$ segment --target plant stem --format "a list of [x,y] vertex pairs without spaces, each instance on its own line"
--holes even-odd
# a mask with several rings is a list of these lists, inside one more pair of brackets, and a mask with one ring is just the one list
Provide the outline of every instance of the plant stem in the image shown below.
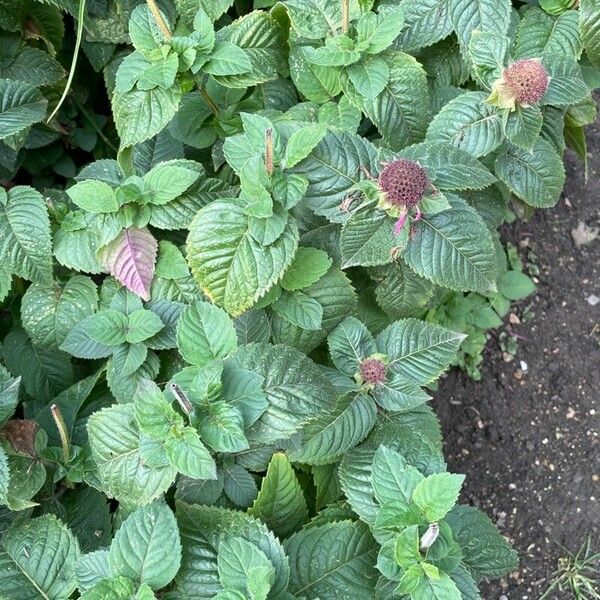
[[185,394],[178,384],[173,383],[171,386],[172,392],[185,414],[189,416],[193,412],[194,408]]
[[215,115],[219,115],[219,108],[211,97],[203,86],[197,83],[198,90],[209,107]]
[[265,167],[268,174],[270,176],[272,175],[274,170],[273,151],[273,133],[272,128],[268,127],[265,132]]
[[146,0],[149,8],[158,26],[161,30],[165,36],[166,40],[170,40],[172,38],[172,34],[163,17],[157,5],[155,0]]
[[341,26],[343,35],[347,33],[349,29],[349,0],[341,0],[342,21]]
[[73,97],[72,100],[84,117],[87,120],[98,135],[114,152],[118,152],[118,148],[115,147],[110,140],[104,133],[96,122],[91,114],[87,111],[83,105],[79,103],[75,97]]
[[61,442],[64,460],[66,464],[70,459],[70,442],[66,424],[59,407],[55,404],[52,404],[50,408],[51,413],[58,431]]

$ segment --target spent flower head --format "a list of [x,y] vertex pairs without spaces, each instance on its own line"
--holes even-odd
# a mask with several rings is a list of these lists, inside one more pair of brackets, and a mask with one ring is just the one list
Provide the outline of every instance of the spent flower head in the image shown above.
[[385,382],[386,378],[387,365],[385,355],[376,354],[365,359],[360,363],[359,370],[356,377],[359,384],[371,387]]
[[538,103],[543,97],[549,87],[550,77],[539,59],[521,59],[509,65],[503,72],[503,76],[494,83],[488,102],[503,108],[514,110],[518,106],[526,107]]

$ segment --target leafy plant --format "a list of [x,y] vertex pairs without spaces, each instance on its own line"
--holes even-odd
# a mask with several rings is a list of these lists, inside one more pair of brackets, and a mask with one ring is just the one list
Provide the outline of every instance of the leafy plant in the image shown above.
[[385,598],[475,600],[481,579],[503,576],[517,566],[517,556],[481,511],[458,503],[464,476],[447,472],[439,426],[426,391],[452,363],[476,375],[488,328],[499,327],[511,304],[535,289],[516,260],[507,261],[497,229],[509,217],[556,205],[566,178],[561,158],[568,145],[586,162],[585,126],[596,118],[591,91],[600,85],[600,5],[596,0],[537,2],[498,0],[145,0],[3,0],[0,9],[0,295],[2,303],[0,394],[0,599],[211,598],[222,600]]

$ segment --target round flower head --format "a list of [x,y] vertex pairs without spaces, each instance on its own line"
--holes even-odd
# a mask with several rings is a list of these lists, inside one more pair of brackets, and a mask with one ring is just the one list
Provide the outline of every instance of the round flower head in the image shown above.
[[406,159],[398,159],[386,165],[378,178],[378,186],[385,195],[385,200],[390,204],[398,208],[410,208],[418,204],[422,200],[429,183],[426,172],[419,164],[414,161]]
[[360,365],[360,376],[365,384],[374,385],[379,384],[384,382],[386,377],[386,366],[384,362],[377,358],[366,358]]
[[539,60],[529,59],[524,59],[514,62],[505,69],[503,74],[504,84],[517,103],[521,105],[530,105],[539,102],[546,92],[549,84],[549,77],[544,67]]

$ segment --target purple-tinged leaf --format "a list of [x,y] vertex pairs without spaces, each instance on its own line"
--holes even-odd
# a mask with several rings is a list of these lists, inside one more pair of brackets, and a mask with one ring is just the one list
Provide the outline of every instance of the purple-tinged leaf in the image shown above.
[[150,299],[150,289],[154,274],[158,245],[156,240],[147,228],[136,228],[132,227],[122,231],[114,240],[100,249],[99,254],[100,260],[111,275],[131,291],[146,301]]

